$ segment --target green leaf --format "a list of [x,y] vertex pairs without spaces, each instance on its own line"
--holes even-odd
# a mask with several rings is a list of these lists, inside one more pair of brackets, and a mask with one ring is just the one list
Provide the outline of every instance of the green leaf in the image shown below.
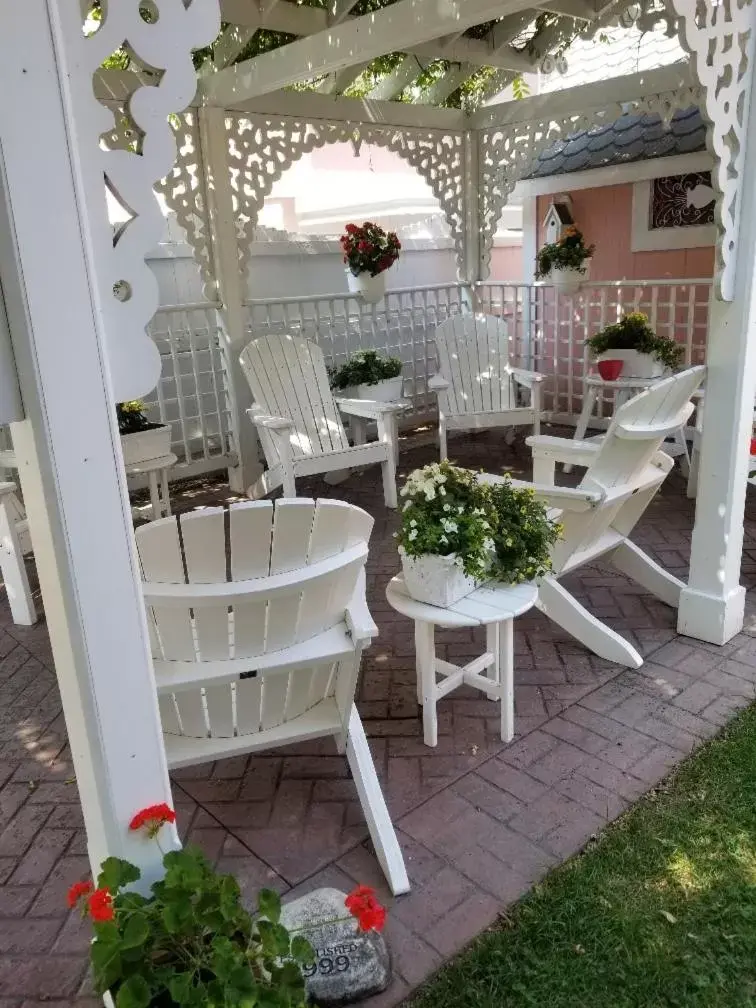
[[94,972],[95,984],[98,993],[103,993],[115,986],[122,976],[122,965],[118,943],[111,942],[95,941],[91,947],[91,958]]
[[100,873],[97,880],[97,888],[107,887],[114,894],[121,888],[140,879],[141,874],[138,868],[123,859],[109,856],[102,864]]
[[144,914],[135,912],[129,919],[126,924],[121,941],[121,945],[123,949],[129,949],[141,946],[145,943],[149,935],[149,928],[147,920]]
[[300,963],[304,965],[310,965],[315,959],[315,953],[313,948],[309,941],[300,935],[295,935],[291,941],[291,955]]
[[172,1000],[181,1006],[185,1004],[192,998],[192,974],[186,973],[182,973],[172,977],[168,985],[168,989]]
[[165,927],[169,934],[175,934],[185,929],[187,925],[191,920],[191,907],[186,904],[174,902],[168,904],[163,908],[162,915],[162,920]]
[[258,911],[260,915],[266,918],[274,924],[278,923],[280,919],[281,909],[281,900],[279,894],[272,890],[268,889],[263,889],[259,891],[258,900]]
[[115,1000],[116,1008],[147,1008],[151,999],[151,993],[150,988],[144,978],[138,975],[132,975],[119,988]]

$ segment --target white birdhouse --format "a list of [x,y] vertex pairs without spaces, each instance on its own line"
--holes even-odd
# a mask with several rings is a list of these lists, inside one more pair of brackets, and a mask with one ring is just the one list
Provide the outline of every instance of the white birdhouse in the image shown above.
[[545,238],[545,243],[553,243],[559,240],[565,228],[574,225],[574,220],[571,213],[569,196],[564,195],[556,198],[550,205],[543,222],[543,227]]

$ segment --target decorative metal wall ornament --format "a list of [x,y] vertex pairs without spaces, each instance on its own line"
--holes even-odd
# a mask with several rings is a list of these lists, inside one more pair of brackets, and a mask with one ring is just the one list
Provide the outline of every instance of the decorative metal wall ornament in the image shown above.
[[714,186],[721,198],[717,201],[716,218],[720,233],[715,277],[718,296],[725,301],[734,300],[734,277],[737,251],[745,146],[756,38],[756,7],[752,0],[720,0],[716,5],[710,0],[667,0],[667,5],[677,14],[680,42],[691,57],[692,68],[702,88],[701,112],[709,127],[709,144],[718,161],[712,177]]
[[[147,16],[143,0],[123,0],[102,6],[102,19],[95,23],[72,18],[66,43],[82,72],[72,77],[79,144],[90,154],[88,184],[94,184],[96,176],[128,214],[128,219],[114,231],[111,249],[98,249],[97,275],[100,294],[107,316],[108,355],[117,399],[133,399],[155,386],[160,372],[159,356],[145,329],[158,305],[157,279],[144,258],[161,238],[165,222],[152,188],[171,171],[177,150],[168,117],[188,106],[197,88],[191,51],[210,43],[218,34],[220,22],[218,0],[151,0]],[[114,108],[96,99],[92,79],[106,59],[121,48],[126,49],[134,65],[160,71],[159,86],[150,86],[140,81],[127,102]]]
[[649,219],[648,224],[650,230],[705,226],[714,223],[716,195],[711,184],[711,172],[707,171],[655,178],[650,189]]

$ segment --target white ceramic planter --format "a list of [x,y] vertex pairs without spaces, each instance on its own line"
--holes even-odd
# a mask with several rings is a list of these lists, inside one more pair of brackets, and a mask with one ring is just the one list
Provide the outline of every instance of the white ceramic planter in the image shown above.
[[408,592],[415,600],[444,608],[448,608],[475,590],[480,583],[468,576],[464,572],[454,561],[454,557],[428,554],[417,557],[411,557],[402,552],[401,557],[404,580]]
[[620,378],[654,378],[663,376],[666,370],[665,365],[656,358],[649,354],[641,353],[636,350],[616,350],[612,349],[599,356],[596,360],[622,360],[624,364]]
[[394,402],[402,399],[403,383],[402,375],[394,378],[385,379],[373,384],[363,384],[349,387],[341,393],[344,397],[378,402]]
[[383,298],[386,288],[386,270],[372,277],[366,271],[355,276],[348,267],[345,271],[350,292],[360,297],[367,303],[376,303]]
[[585,265],[586,269],[584,273],[572,268],[564,268],[552,267],[547,277],[547,281],[561,292],[565,294],[574,294],[579,290],[582,284],[588,281],[590,270],[590,260],[586,260]]
[[139,463],[161,457],[169,454],[171,447],[171,427],[167,425],[161,425],[154,428],[134,433],[121,435],[121,441],[125,467],[138,465]]

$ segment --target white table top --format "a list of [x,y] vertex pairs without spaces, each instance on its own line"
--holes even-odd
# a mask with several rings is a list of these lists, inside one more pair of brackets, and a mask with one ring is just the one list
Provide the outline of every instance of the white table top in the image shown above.
[[175,454],[171,453],[166,455],[158,457],[154,459],[144,460],[136,464],[126,466],[126,471],[128,475],[135,475],[147,473],[157,470],[168,468],[174,465],[178,460]]
[[607,380],[603,378],[598,374],[590,374],[585,376],[584,381],[588,385],[612,389],[623,389],[646,388],[660,381],[664,376],[652,378],[630,377],[620,378],[613,380]]
[[390,581],[386,589],[386,596],[389,603],[395,610],[412,619],[430,623],[446,628],[472,627],[494,623],[520,615],[530,609],[536,601],[538,590],[533,581],[517,585],[509,585],[491,581],[447,609],[414,600],[407,592],[401,573]]

